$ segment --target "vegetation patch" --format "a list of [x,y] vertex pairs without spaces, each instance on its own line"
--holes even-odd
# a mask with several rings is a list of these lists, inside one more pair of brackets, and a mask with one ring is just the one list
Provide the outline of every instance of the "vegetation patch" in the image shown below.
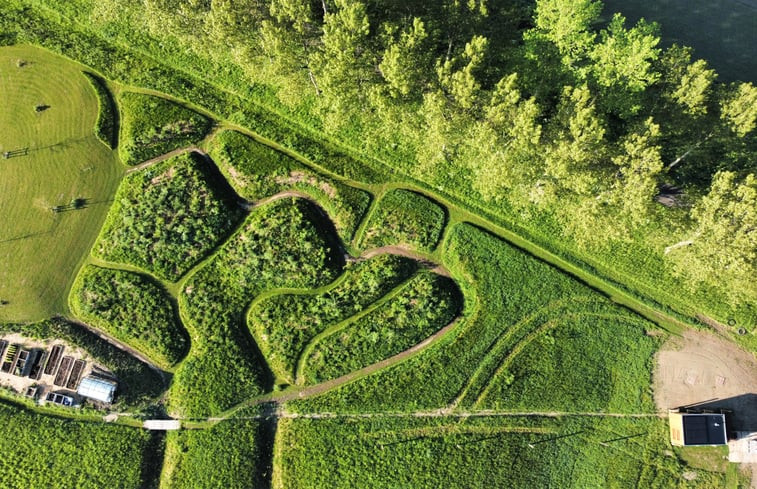
[[558,410],[568,408],[579,411],[606,410],[616,412],[632,410],[652,411],[654,407],[651,390],[651,360],[659,343],[652,338],[644,335],[645,328],[652,325],[619,311],[614,306],[596,307],[592,311],[579,306],[565,312],[562,317],[554,317],[538,325],[532,333],[510,347],[507,353],[501,357],[494,376],[473,403],[475,407],[483,409],[533,410]]
[[119,119],[118,108],[112,93],[108,88],[105,80],[94,74],[89,72],[83,72],[91,84],[97,94],[98,100],[98,114],[95,127],[95,133],[100,140],[112,149],[115,149],[118,145]]
[[162,394],[166,387],[160,375],[154,370],[125,351],[114,346],[96,334],[79,325],[72,323],[61,318],[55,318],[39,322],[27,324],[0,324],[0,333],[18,333],[28,337],[43,340],[53,340],[58,339],[86,350],[95,360],[115,375],[118,380],[118,395],[115,399],[114,408],[141,407],[153,402]]
[[233,191],[211,163],[196,152],[177,156],[148,168],[128,175],[122,183],[93,253],[97,256],[109,261],[128,263],[150,271],[168,280],[175,281],[202,259],[235,228],[245,213],[237,204]]
[[360,247],[365,248],[371,248],[392,245],[405,245],[423,251],[433,251],[440,239],[447,219],[445,209],[436,203],[421,195],[407,190],[398,189],[387,192],[378,203],[377,207],[371,216],[361,240]]
[[153,281],[145,276],[126,271],[87,266],[81,272],[72,291],[71,304],[73,312],[83,320],[104,331],[115,338],[138,349],[163,367],[175,364],[183,357],[189,346],[187,336],[180,323],[170,297],[166,291]]
[[[569,313],[570,309],[625,315],[626,311],[586,286],[496,237],[470,224],[460,224],[451,229],[444,249],[445,263],[462,286],[467,306],[455,341],[442,343],[381,372],[348,384],[316,398],[290,403],[290,409],[305,411],[401,411],[449,407],[462,400],[460,407],[469,408],[510,351],[533,333],[532,340],[550,332],[549,328],[538,330],[543,324]],[[644,335],[644,329],[653,325],[635,320],[619,329],[617,322],[586,318],[587,322],[581,325],[580,338],[571,340],[576,346],[565,345],[575,356],[590,355],[596,362],[591,368],[598,371],[615,372],[622,368],[616,356],[581,352],[579,346],[584,343],[594,345],[601,344],[609,335],[618,334],[620,344],[625,341],[632,345],[624,361],[632,367],[628,373],[610,381],[612,385],[593,397],[595,409],[609,409],[610,404],[620,412],[637,412],[650,408],[648,392],[640,386],[651,377],[650,350],[655,343]],[[532,376],[528,382],[535,391],[528,399],[533,400],[559,382],[564,370],[555,365],[552,371],[543,371],[543,376]],[[569,395],[550,400],[551,409],[569,411],[575,410]],[[518,365],[524,381],[529,362],[516,359],[513,363]],[[581,391],[591,392],[591,374],[587,373]],[[621,394],[622,385],[630,387],[633,394]],[[580,372],[569,374],[580,384]],[[540,400],[537,406],[544,406],[547,401]],[[508,375],[502,371],[503,383]],[[554,365],[552,358],[544,363]],[[521,406],[530,409],[524,401]]]
[[316,339],[312,348],[304,354],[300,375],[305,383],[314,383],[332,379],[367,366],[401,352],[420,342],[453,320],[460,308],[461,300],[458,289],[452,280],[423,269],[406,283],[399,286],[396,293],[389,296],[374,309],[356,319],[346,321],[326,330],[326,335]]
[[161,488],[166,489],[202,489],[216,487],[230,489],[240,489],[269,487],[271,472],[271,426],[265,422],[248,419],[223,421],[210,428],[198,430],[182,430],[168,433],[165,460]]
[[156,157],[176,149],[198,143],[207,135],[212,126],[212,120],[192,110],[163,98],[154,96],[131,92],[123,92],[118,96],[122,115],[119,153],[122,161],[129,166]]
[[343,241],[349,244],[372,199],[368,193],[334,180],[314,171],[287,155],[262,144],[244,135],[234,131],[224,131],[213,138],[209,145],[208,151],[238,192],[249,200],[256,201],[286,190],[295,190],[313,198],[326,210],[333,221]]
[[38,414],[0,401],[0,423],[3,427],[3,435],[0,439],[0,485],[15,488],[70,487],[98,489],[105,487],[111,488],[136,489],[150,486],[151,474],[142,474],[142,464],[161,455],[152,451],[151,434],[144,430],[100,423],[74,421]]
[[263,392],[270,388],[272,380],[262,357],[244,324],[245,307],[260,293],[273,287],[312,288],[327,284],[337,276],[343,265],[343,257],[338,251],[336,237],[314,205],[304,199],[281,199],[254,210],[240,231],[228,241],[210,261],[187,281],[181,293],[180,305],[193,339],[193,352],[177,371],[171,395],[171,408],[185,414],[200,415],[216,413],[244,399]]
[[255,304],[249,311],[248,324],[275,375],[289,383],[293,383],[297,361],[305,346],[317,335],[328,327],[362,311],[409,277],[417,268],[417,262],[400,256],[387,254],[378,256],[349,266],[342,277],[328,290],[315,294],[290,294],[274,295]]
[[274,477],[274,489],[307,489],[363,487],[397,489],[512,487],[578,487],[582,488],[639,487],[654,489],[724,487],[725,474],[697,470],[694,480],[683,481],[681,475],[688,467],[669,450],[667,421],[658,418],[634,419],[572,417],[553,419],[535,416],[526,418],[521,417],[444,418],[404,418],[382,417],[371,419],[285,419],[280,422],[277,444],[281,454]]

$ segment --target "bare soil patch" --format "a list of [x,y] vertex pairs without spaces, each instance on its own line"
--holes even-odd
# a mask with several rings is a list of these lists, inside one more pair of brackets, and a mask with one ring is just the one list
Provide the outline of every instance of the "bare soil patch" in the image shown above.
[[727,409],[734,412],[729,418],[729,430],[750,431],[757,431],[757,361],[753,353],[744,350],[735,344],[711,333],[693,330],[688,330],[680,337],[672,337],[657,354],[654,378],[655,400],[657,408],[661,411],[673,408],[697,404],[700,409]]

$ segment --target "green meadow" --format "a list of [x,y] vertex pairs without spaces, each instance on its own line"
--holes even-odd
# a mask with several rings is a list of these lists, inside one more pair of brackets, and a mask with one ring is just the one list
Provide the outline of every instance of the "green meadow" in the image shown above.
[[[18,156],[0,157],[0,259],[0,321],[38,320],[67,311],[66,299],[76,271],[86,256],[100,229],[122,174],[122,168],[113,152],[98,139],[93,132],[98,112],[98,100],[94,89],[82,73],[83,67],[30,45],[0,48],[0,153],[18,151]],[[65,210],[53,212],[55,206],[65,206]],[[80,198],[78,210],[71,202]]]

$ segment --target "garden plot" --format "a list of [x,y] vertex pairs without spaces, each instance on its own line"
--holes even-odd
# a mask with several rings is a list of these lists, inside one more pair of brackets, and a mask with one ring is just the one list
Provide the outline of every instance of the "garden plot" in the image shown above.
[[76,393],[80,379],[94,372],[101,375],[113,375],[91,355],[79,347],[60,340],[41,340],[27,337],[17,333],[0,333],[0,346],[6,343],[0,352],[0,358],[4,363],[12,347],[16,346],[16,357],[18,352],[25,351],[30,353],[27,365],[17,371],[6,371],[0,368],[0,386],[10,389],[20,395],[29,395],[30,389],[36,387],[31,397],[42,400],[47,392],[61,392],[80,400]]

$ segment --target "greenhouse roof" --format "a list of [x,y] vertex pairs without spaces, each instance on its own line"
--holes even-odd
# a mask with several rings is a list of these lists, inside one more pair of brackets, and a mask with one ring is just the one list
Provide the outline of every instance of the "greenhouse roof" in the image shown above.
[[113,399],[117,385],[114,381],[111,381],[89,376],[82,379],[82,380],[78,389],[78,394],[99,401],[106,403],[111,403]]

